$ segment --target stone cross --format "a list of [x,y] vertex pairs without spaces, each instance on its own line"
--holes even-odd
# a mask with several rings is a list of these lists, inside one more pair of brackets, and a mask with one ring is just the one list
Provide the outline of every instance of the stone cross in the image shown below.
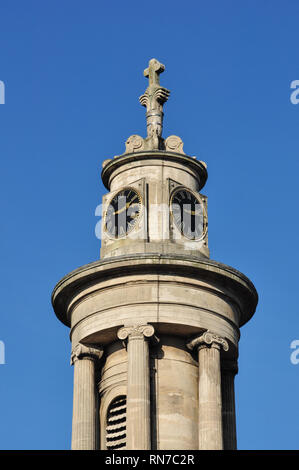
[[149,67],[144,70],[144,76],[149,78],[149,87],[154,86],[160,86],[159,75],[165,70],[165,66],[155,59],[151,59],[149,62]]

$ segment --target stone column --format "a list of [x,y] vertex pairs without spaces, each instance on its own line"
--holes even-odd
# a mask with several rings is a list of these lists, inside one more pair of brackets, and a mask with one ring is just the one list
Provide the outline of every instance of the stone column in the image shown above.
[[199,450],[223,450],[222,409],[221,382],[220,350],[221,346],[226,352],[228,349],[228,343],[224,339],[207,330],[204,334],[187,344],[188,349],[197,349],[198,353],[199,375],[198,397],[199,403],[198,418],[199,422],[198,426],[199,436]]
[[92,348],[79,344],[73,349],[71,356],[71,364],[74,365],[74,381],[73,404],[72,439],[72,450],[94,450],[98,448],[98,436],[99,418],[97,414],[97,396],[95,380],[96,368],[96,362],[103,356],[103,349]]
[[150,382],[149,359],[149,348],[147,339],[154,335],[154,329],[152,325],[143,325],[141,326],[123,327],[118,332],[118,338],[122,340],[127,339],[128,365],[127,390],[127,450],[151,450],[150,404]]
[[236,427],[235,402],[234,379],[238,371],[237,360],[226,360],[222,362],[221,369],[222,393],[222,408],[223,428],[223,432],[224,450],[237,450]]

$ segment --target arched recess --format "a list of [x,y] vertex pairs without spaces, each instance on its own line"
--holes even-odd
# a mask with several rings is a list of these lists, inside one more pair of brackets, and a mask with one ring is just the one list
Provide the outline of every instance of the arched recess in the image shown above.
[[[124,441],[126,434],[126,403],[127,387],[124,385],[119,385],[105,392],[101,398],[100,415],[101,441],[101,450],[126,450],[126,445],[122,445],[118,446],[117,440]],[[113,447],[113,441],[115,442],[117,447]]]

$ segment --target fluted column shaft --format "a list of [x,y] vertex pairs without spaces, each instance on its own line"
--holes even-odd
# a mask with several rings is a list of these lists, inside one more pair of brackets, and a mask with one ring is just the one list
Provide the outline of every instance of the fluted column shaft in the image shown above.
[[190,342],[188,345],[189,348],[196,348],[198,352],[199,375],[198,388],[198,398],[199,402],[198,415],[199,447],[200,450],[223,450],[222,406],[220,348],[222,347],[228,351],[228,345],[226,341],[213,333],[209,332],[205,332],[204,334]]
[[235,376],[238,371],[237,361],[230,360],[232,361],[224,361],[222,364],[222,408],[223,428],[223,432],[224,450],[237,450],[236,426],[235,403],[235,399],[234,380]]
[[73,412],[72,431],[72,450],[94,450],[98,448],[98,425],[99,427],[97,412],[97,396],[95,380],[95,369],[97,361],[101,358],[103,352],[101,349],[89,348],[79,344],[74,349],[71,356],[71,362],[74,366]]
[[117,336],[122,340],[127,339],[128,366],[127,389],[127,444],[126,448],[129,450],[150,450],[151,446],[150,403],[150,383],[149,360],[149,347],[147,339],[154,335],[154,329],[151,325],[126,327],[120,329]]

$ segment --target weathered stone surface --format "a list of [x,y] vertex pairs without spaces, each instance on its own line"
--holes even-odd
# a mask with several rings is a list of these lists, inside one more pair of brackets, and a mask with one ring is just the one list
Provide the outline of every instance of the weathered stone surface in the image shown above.
[[98,435],[98,428],[97,403],[98,400],[95,387],[95,374],[96,362],[103,356],[103,350],[99,348],[93,348],[87,347],[81,344],[77,344],[74,348],[71,355],[71,362],[74,366],[74,381],[73,404],[72,442],[72,450],[95,450],[99,448]]
[[[129,237],[123,237],[115,240],[108,235],[103,226],[102,236],[101,257],[119,256],[131,253],[178,253],[186,255],[195,255],[209,258],[208,231],[204,231],[204,236],[198,240],[189,240],[182,236],[180,232],[174,224],[170,206],[170,201],[173,189],[170,185],[170,181],[175,181],[177,185],[188,188],[197,193],[205,183],[207,176],[207,171],[203,164],[186,155],[172,152],[152,152],[145,151],[129,154],[114,160],[106,165],[102,173],[103,181],[110,191],[103,199],[104,212],[112,197],[120,188],[132,187],[140,192],[142,199],[142,205],[143,209],[138,223],[135,230],[131,232]],[[207,226],[207,199],[205,195],[199,194],[205,208],[205,223]]]
[[198,394],[199,398],[198,411],[198,431],[199,441],[198,445],[200,450],[223,450],[223,444],[222,402],[221,387],[221,371],[220,350],[228,351],[229,347],[227,341],[215,333],[210,331],[204,333],[187,344],[188,349],[196,349],[198,354],[199,373],[198,384]]
[[141,137],[137,135],[133,135],[129,137],[126,142],[126,152],[124,153],[130,153],[139,152],[143,150],[144,150],[145,145],[144,144],[144,139]]
[[177,136],[171,135],[173,136],[169,136],[165,141],[165,150],[168,151],[184,154],[185,154],[183,151],[183,142],[181,138]]
[[[149,86],[139,100],[147,110],[147,138],[133,135],[127,139],[125,154],[103,161],[102,180],[109,192],[103,198],[104,218],[101,253],[102,259],[84,266],[68,274],[56,286],[51,297],[56,316],[71,329],[70,336],[73,344],[72,361],[74,365],[74,402],[72,448],[77,449],[223,449],[236,449],[234,380],[237,364],[240,329],[254,314],[257,303],[257,293],[251,281],[241,273],[228,266],[209,259],[207,228],[207,197],[198,192],[204,187],[207,177],[206,163],[184,154],[182,140],[177,136],[169,136],[165,141],[162,137],[163,108],[170,91],[160,85],[159,76],[165,67],[153,58],[144,73],[149,79]],[[125,221],[130,204],[126,200],[121,209],[110,202],[124,192],[133,195],[135,201],[130,232],[115,236],[105,225],[105,218],[111,208],[115,218],[123,217]],[[193,206],[187,210],[178,203],[179,208],[195,218],[200,209],[202,230],[197,237],[188,238],[175,219],[173,202],[180,195],[185,199],[193,200]]]
[[154,335],[154,330],[153,325],[137,325],[120,328],[117,335],[120,340],[127,340],[128,363],[127,382],[127,448],[134,450],[151,450],[151,444],[150,404],[150,384],[149,361],[149,348],[147,340]]
[[144,72],[145,77],[149,77],[149,85],[144,94],[139,99],[141,104],[146,107],[147,111],[146,115],[147,121],[147,137],[145,140],[146,149],[151,150],[164,149],[164,142],[162,138],[163,118],[163,105],[168,99],[170,91],[165,88],[160,86],[159,75],[165,70],[165,66],[155,59],[151,59],[149,62],[149,66]]

